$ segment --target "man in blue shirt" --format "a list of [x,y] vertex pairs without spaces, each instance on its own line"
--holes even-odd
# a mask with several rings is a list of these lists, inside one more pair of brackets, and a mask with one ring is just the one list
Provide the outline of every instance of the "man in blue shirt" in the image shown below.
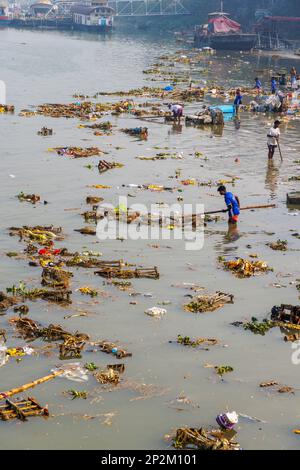
[[243,96],[241,95],[241,91],[242,90],[238,89],[236,91],[235,101],[234,99],[234,104],[236,109],[236,113],[238,113],[240,105],[242,105]]
[[261,92],[262,88],[262,84],[258,77],[256,77],[255,80],[255,86],[254,88],[259,92]]
[[276,77],[272,77],[271,82],[271,88],[272,94],[276,94],[277,88],[277,82],[275,78]]
[[240,212],[240,202],[238,197],[233,195],[232,193],[227,191],[225,186],[221,185],[218,189],[218,192],[224,197],[227,208],[224,212],[228,212],[229,216],[228,224],[237,224]]

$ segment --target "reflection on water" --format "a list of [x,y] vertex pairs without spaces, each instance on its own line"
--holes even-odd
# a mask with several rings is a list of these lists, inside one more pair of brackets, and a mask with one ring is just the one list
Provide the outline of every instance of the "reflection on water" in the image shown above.
[[268,160],[267,165],[265,184],[266,190],[267,188],[270,193],[270,197],[272,200],[276,199],[277,194],[278,182],[279,172],[279,168],[275,163],[273,159],[272,160]]
[[228,231],[226,235],[225,236],[224,242],[227,243],[225,242],[231,243],[237,241],[240,237],[241,236],[238,229],[238,226],[234,224],[228,224]]

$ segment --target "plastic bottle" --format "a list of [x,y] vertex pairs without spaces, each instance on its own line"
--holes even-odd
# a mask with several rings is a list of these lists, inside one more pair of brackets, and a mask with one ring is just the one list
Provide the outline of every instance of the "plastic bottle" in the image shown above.
[[3,342],[0,342],[0,367],[4,365],[7,362],[8,358],[7,353],[6,355],[7,349],[7,348]]

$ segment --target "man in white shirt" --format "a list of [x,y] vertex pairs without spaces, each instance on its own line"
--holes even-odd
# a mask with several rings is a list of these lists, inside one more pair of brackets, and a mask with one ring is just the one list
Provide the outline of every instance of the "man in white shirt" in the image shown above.
[[274,156],[275,150],[278,146],[278,142],[280,137],[280,131],[279,127],[281,123],[279,120],[275,120],[273,127],[269,130],[267,137],[268,139],[267,141],[269,152],[268,156],[269,160],[272,160]]
[[183,106],[179,104],[169,104],[169,106],[168,106],[173,115],[174,121],[178,120],[178,124],[180,124],[181,117],[183,116]]

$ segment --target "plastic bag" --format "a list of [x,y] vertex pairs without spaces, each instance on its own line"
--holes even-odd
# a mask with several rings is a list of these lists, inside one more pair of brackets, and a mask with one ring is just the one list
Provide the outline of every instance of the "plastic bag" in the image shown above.
[[79,382],[84,382],[88,381],[88,376],[85,371],[82,367],[80,363],[71,363],[64,366],[52,369],[51,370],[52,373],[54,373],[64,369],[64,372],[58,377],[62,377],[72,381]]

